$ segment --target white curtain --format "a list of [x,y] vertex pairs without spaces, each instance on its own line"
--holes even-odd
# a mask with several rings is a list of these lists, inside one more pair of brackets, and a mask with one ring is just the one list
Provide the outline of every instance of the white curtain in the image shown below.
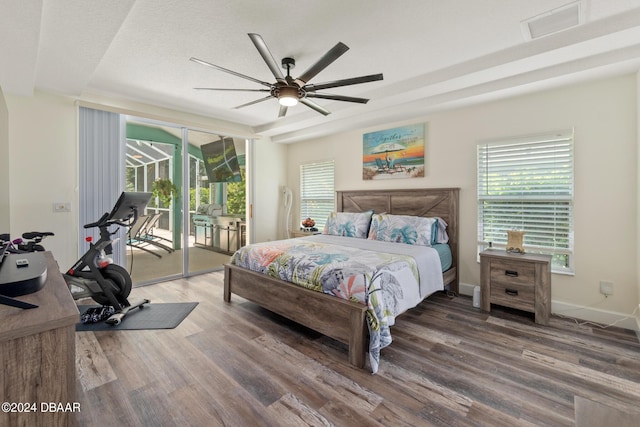
[[[83,225],[97,221],[106,212],[110,212],[118,197],[125,188],[125,158],[124,137],[126,133],[125,123],[120,114],[80,107],[79,113],[79,246],[81,255],[90,247],[84,239],[88,236],[93,236],[95,242],[99,239],[99,230],[95,228],[85,229]],[[120,237],[120,241],[113,246],[113,259],[116,264],[126,266],[126,233],[124,228],[120,227],[118,233],[112,237]],[[113,231],[117,228],[113,226],[109,229]]]

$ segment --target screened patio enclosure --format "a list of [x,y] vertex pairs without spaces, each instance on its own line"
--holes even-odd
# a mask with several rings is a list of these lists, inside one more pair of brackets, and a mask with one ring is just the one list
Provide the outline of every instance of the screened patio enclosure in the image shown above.
[[[151,192],[153,196],[144,214],[148,217],[158,216],[153,232],[161,243],[153,247],[138,247],[133,239],[132,247],[147,251],[143,254],[140,250],[134,251],[142,260],[146,256],[156,269],[173,259],[180,258],[188,263],[187,271],[203,271],[226,262],[227,258],[213,260],[214,255],[200,255],[203,249],[211,253],[217,250],[212,233],[206,234],[207,230],[212,230],[211,226],[205,230],[205,241],[200,226],[200,236],[197,219],[198,214],[212,206],[219,207],[218,213],[233,217],[237,224],[238,233],[244,232],[245,200],[245,188],[244,171],[245,165],[244,140],[237,141],[227,138],[234,146],[234,153],[241,172],[234,182],[211,182],[205,167],[202,146],[222,141],[223,136],[175,127],[158,125],[128,120],[126,124],[126,166],[125,191]],[[207,258],[206,264],[196,266],[190,258],[203,260]],[[182,194],[188,190],[188,203],[184,204]],[[188,258],[183,256],[182,247],[188,248]],[[183,273],[181,266],[178,271],[170,271],[169,275]],[[187,150],[183,149],[183,140],[187,141]],[[142,268],[137,261],[138,272]],[[183,161],[185,154],[189,159]],[[134,283],[140,283],[134,277]],[[238,245],[241,237],[237,237]]]

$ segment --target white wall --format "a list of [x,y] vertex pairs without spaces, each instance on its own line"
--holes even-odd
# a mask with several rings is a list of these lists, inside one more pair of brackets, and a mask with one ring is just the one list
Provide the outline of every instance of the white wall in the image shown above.
[[[10,228],[12,235],[18,236],[27,231],[52,231],[56,235],[45,240],[45,247],[52,252],[62,269],[68,268],[78,258],[78,189],[77,100],[37,91],[32,97],[7,95],[8,122],[9,172],[12,178],[10,184]],[[257,142],[258,172],[256,178],[257,186],[254,210],[257,214],[257,238],[272,241],[277,235],[278,188],[284,184],[284,154],[286,147],[276,146],[268,140]],[[171,122],[209,131],[251,137],[251,131],[247,127],[200,116],[119,100],[93,98],[81,100],[85,105]],[[53,202],[71,202],[71,213],[54,213],[52,207]],[[0,109],[0,135],[2,134],[2,113]],[[0,136],[0,150],[2,150],[2,137]]]
[[[70,267],[77,253],[77,142],[77,121],[76,108],[70,99],[44,94],[31,97],[7,95],[6,99],[9,112],[9,144],[10,148],[9,169],[11,176],[10,189],[11,235],[17,237],[28,231],[51,231],[56,234],[43,242],[47,249],[52,251],[62,268]],[[71,202],[72,212],[54,213],[52,207],[53,202]]]
[[282,237],[282,230],[280,230],[280,219],[283,214],[283,200],[280,188],[286,184],[286,176],[287,170],[285,166],[287,146],[282,144],[274,144],[267,138],[256,140],[254,153],[255,165],[255,178],[252,183],[254,201],[253,212],[255,229],[253,242],[258,242],[276,240]]
[[[637,95],[635,75],[628,75],[439,113],[403,122],[391,123],[291,145],[288,152],[288,185],[299,195],[298,170],[300,164],[332,157],[336,163],[336,190],[385,188],[460,187],[460,276],[463,283],[473,286],[479,284],[479,265],[476,259],[477,226],[476,189],[476,144],[478,140],[535,134],[558,129],[575,128],[575,276],[552,274],[553,311],[581,318],[606,322],[632,312],[639,302],[637,240],[638,233],[637,204],[638,194],[637,165]],[[362,142],[363,133],[409,124],[426,122],[426,177],[416,179],[363,181],[361,176]],[[614,281],[614,294],[606,299],[599,293],[599,280]]]
[[9,200],[10,190],[9,156],[9,132],[8,111],[2,90],[0,88],[0,234],[10,232],[10,217]]

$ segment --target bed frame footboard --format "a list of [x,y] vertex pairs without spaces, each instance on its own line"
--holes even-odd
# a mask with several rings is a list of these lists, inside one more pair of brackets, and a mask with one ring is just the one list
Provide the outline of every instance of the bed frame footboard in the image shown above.
[[366,306],[358,303],[352,302],[311,290],[277,279],[232,265],[226,264],[225,268],[224,291],[224,301],[230,302],[232,293],[257,304],[269,310],[343,343],[348,345],[349,351],[349,362],[356,367],[364,368],[368,333],[366,322]]

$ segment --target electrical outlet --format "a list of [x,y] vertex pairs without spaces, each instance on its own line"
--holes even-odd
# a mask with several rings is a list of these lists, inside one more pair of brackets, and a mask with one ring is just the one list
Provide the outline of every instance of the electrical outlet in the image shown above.
[[613,282],[607,281],[600,281],[600,293],[606,296],[614,295],[613,294]]
[[71,206],[70,202],[54,202],[52,206],[53,210],[53,212],[70,212],[71,210]]

